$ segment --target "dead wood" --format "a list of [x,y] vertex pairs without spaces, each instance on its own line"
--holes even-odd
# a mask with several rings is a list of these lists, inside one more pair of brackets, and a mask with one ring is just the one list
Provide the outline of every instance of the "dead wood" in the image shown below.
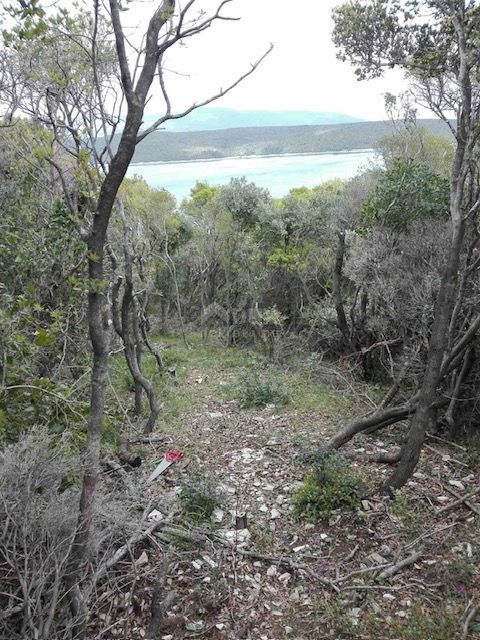
[[385,569],[377,576],[376,580],[383,580],[393,576],[405,568],[413,564],[422,556],[422,552],[413,552],[411,555],[395,564]]
[[471,623],[475,617],[479,610],[479,606],[473,606],[470,610],[465,620],[462,631],[462,640],[466,639],[468,635],[469,629]]
[[167,551],[159,569],[156,582],[152,593],[151,610],[151,619],[146,637],[148,639],[154,639],[159,637],[161,624],[169,608],[173,605],[177,598],[177,593],[171,590],[162,600],[161,597],[165,588],[169,568],[174,548],[170,547]]
[[267,555],[240,548],[217,535],[206,532],[190,531],[172,525],[164,527],[162,539],[166,540],[165,535],[171,534],[193,542],[215,542],[241,556],[286,567],[299,572],[303,573],[312,579],[321,583],[338,593],[340,590],[333,582],[319,575],[307,566],[298,563],[287,557]]
[[464,496],[460,496],[455,492],[449,488],[445,487],[445,489],[458,498],[450,504],[443,507],[437,511],[437,515],[444,513],[457,506],[461,504],[465,504],[470,510],[479,515],[480,515],[480,510],[475,506],[468,502],[469,499],[480,493],[480,488],[478,488]]

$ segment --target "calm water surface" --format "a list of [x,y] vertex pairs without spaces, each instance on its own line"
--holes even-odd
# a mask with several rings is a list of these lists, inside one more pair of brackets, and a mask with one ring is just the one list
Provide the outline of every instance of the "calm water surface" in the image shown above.
[[354,176],[362,167],[366,167],[375,157],[375,153],[370,150],[330,154],[306,155],[294,155],[226,158],[200,161],[149,163],[131,165],[128,176],[141,175],[150,186],[166,188],[179,200],[188,196],[196,181],[206,181],[214,186],[228,183],[231,178],[244,176],[259,186],[267,188],[273,197],[282,197],[292,188],[302,186],[313,187],[324,181],[336,178],[346,179]]

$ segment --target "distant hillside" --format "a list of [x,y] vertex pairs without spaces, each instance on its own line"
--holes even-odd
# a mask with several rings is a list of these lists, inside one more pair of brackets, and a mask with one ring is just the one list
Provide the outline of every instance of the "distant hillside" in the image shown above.
[[[288,153],[317,153],[374,148],[383,137],[393,132],[393,126],[390,122],[378,121],[335,125],[276,127],[255,127],[182,133],[162,131],[154,132],[138,145],[134,158],[133,163],[146,162],[193,160],[252,155],[276,155]],[[441,120],[419,120],[419,123],[433,133],[447,137],[451,135],[446,125]]]
[[[257,110],[243,111],[225,108],[214,108],[204,107],[196,110],[184,118],[168,122],[165,126],[166,130],[175,132],[206,131],[236,128],[282,126],[318,125],[358,122],[362,119],[341,113],[329,112],[289,111],[277,111]],[[145,118],[145,124],[148,125],[154,122],[158,116],[154,114]]]

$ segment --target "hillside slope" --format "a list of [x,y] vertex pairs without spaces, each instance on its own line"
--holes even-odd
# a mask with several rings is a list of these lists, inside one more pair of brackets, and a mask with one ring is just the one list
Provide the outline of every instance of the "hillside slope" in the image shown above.
[[[252,155],[276,155],[288,153],[311,153],[334,152],[372,148],[376,146],[383,137],[394,132],[392,123],[383,121],[314,126],[251,127],[211,131],[179,132],[158,131],[153,133],[138,145],[133,162],[151,162],[193,160]],[[442,121],[430,119],[418,122],[434,134],[449,136],[449,130]]]

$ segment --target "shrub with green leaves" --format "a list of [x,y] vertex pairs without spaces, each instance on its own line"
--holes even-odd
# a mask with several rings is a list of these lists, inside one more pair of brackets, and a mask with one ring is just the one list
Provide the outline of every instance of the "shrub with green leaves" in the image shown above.
[[353,509],[359,502],[358,490],[361,483],[359,474],[355,472],[343,457],[336,455],[323,455],[318,459],[311,472],[307,474],[301,487],[294,492],[293,501],[297,517],[309,520],[315,520],[328,517],[333,510],[341,508]]
[[215,509],[221,505],[223,501],[223,495],[210,475],[204,470],[198,469],[194,469],[181,485],[181,490],[179,496],[180,501],[186,516],[189,520],[198,521],[208,520],[211,516]]
[[428,218],[447,219],[449,212],[449,182],[426,165],[399,158],[393,161],[388,170],[384,172],[372,194],[365,203],[359,212],[361,223],[367,228],[379,223],[395,229],[404,229],[413,221]]
[[241,374],[238,378],[234,386],[234,394],[241,408],[247,408],[264,407],[269,404],[273,404],[277,406],[284,406],[288,403],[290,399],[288,390],[282,380],[281,381],[272,369],[265,369],[260,371],[249,369]]

